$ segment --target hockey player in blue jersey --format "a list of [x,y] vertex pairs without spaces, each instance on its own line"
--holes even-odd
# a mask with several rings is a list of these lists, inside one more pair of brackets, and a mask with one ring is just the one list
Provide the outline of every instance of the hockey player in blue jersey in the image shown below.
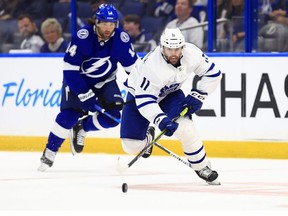
[[[93,18],[82,28],[73,36],[64,56],[63,83],[60,111],[56,118],[55,123],[49,134],[48,141],[40,161],[39,171],[44,171],[53,165],[56,154],[64,141],[69,135],[69,130],[71,136],[70,140],[72,153],[76,154],[82,151],[86,132],[93,131],[115,127],[119,124],[99,111],[99,107],[105,109],[108,114],[119,119],[123,105],[123,99],[116,81],[117,63],[120,63],[128,74],[139,59],[132,45],[128,34],[118,27],[119,23],[117,11],[113,5],[107,4],[102,4],[98,8]],[[88,113],[92,115],[85,115]]]
[[[165,135],[170,136],[174,135],[181,142],[184,153],[199,177],[211,184],[218,184],[216,180],[218,176],[217,172],[211,169],[210,163],[207,159],[205,149],[199,135],[194,126],[191,115],[200,109],[206,97],[212,93],[219,84],[222,76],[220,71],[217,67],[201,50],[191,43],[185,43],[185,39],[180,30],[176,29],[165,29],[160,38],[160,45],[144,57],[142,61],[137,67],[137,71],[133,71],[128,77],[126,84],[129,92],[126,100],[131,102],[125,105],[122,112],[122,120],[120,129],[120,133],[123,149],[127,154],[135,154],[139,152],[154,139],[155,125],[162,131],[167,130]],[[193,74],[197,74],[201,78],[196,88],[191,88],[191,92],[186,96],[181,88],[182,84]],[[181,117],[176,122],[172,120],[179,115],[187,106],[188,111],[185,117]],[[142,156],[146,158],[150,156],[152,152],[152,148],[148,148]]]

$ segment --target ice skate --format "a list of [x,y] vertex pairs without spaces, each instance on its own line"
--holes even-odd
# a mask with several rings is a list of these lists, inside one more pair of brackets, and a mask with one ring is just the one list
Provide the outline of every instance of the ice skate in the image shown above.
[[210,168],[209,165],[200,170],[197,170],[195,171],[198,176],[202,179],[206,181],[208,184],[213,185],[220,185],[220,182],[217,180],[216,180],[218,177],[218,173]]
[[[148,138],[147,142],[146,146],[151,143],[154,139],[155,133],[155,128],[151,126],[150,125],[147,131],[147,134]],[[143,155],[142,156],[143,158],[147,158],[150,157],[151,153],[152,155],[153,145],[150,146],[152,147],[147,148]],[[149,138],[150,136],[151,138],[150,140]],[[151,136],[148,135],[150,134]]]
[[70,135],[69,133],[70,139],[70,145],[72,154],[75,155],[78,153],[81,153],[83,150],[85,141],[86,133],[83,128],[82,124],[82,120],[79,120],[76,125],[70,130]]
[[44,172],[45,171],[50,167],[52,167],[52,165],[53,165],[56,154],[56,152],[54,152],[51,150],[47,148],[46,147],[43,153],[41,158],[40,159],[41,163],[39,167],[38,166],[38,171]]

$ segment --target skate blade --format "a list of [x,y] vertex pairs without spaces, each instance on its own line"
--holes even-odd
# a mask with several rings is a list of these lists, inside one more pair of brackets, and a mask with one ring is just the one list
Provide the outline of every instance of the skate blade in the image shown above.
[[221,183],[219,181],[215,180],[211,182],[205,181],[210,185],[221,185]]
[[78,154],[75,149],[73,143],[73,135],[74,137],[73,133],[73,129],[71,129],[69,133],[69,137],[70,149],[73,156],[74,156]]
[[45,172],[49,167],[47,164],[43,163],[41,163],[37,170],[41,172]]

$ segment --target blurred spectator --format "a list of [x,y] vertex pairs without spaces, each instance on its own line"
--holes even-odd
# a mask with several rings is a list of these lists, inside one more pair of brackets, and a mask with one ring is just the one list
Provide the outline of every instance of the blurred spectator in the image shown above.
[[57,52],[65,52],[67,48],[68,44],[64,39],[62,36],[62,28],[60,23],[54,18],[48,18],[42,23],[41,28],[41,32],[45,41],[44,45],[41,47],[40,52],[44,53]]
[[20,49],[26,49],[30,50],[34,53],[36,53],[40,52],[40,49],[44,42],[39,33],[36,25],[34,21],[30,15],[20,15],[18,19],[18,28],[21,35],[24,39],[21,44],[20,47]]
[[[217,20],[223,18],[227,18],[228,6],[228,1],[231,1],[229,0],[217,0],[216,3],[217,11],[216,18]],[[228,33],[227,27],[227,23],[223,22],[217,24],[217,38],[222,39],[226,38],[228,37],[227,33]]]
[[196,18],[200,23],[205,21],[205,18],[207,14],[207,6],[201,5],[195,5],[194,3],[192,11],[191,16]]
[[[216,3],[216,18],[217,20],[225,18],[226,20],[227,18],[227,22],[221,22],[217,23],[216,33],[217,35],[217,51],[223,52],[225,51],[229,51],[229,42],[228,27],[227,25],[228,21],[227,17],[228,7],[228,1],[231,1],[229,0],[217,0]],[[205,33],[204,40],[204,45],[203,50],[207,51],[207,46],[208,46],[207,42],[208,26],[207,24],[204,28],[204,35]],[[205,19],[205,20],[208,24],[208,17],[206,14]]]
[[99,5],[105,3],[105,0],[93,0],[91,1],[90,2],[90,6],[94,14],[97,10]]
[[99,5],[102,5],[100,4],[105,3],[105,0],[91,0],[90,2],[90,6],[92,10],[92,11],[94,15],[97,10]]
[[272,8],[270,2],[270,0],[259,0],[258,3],[258,8],[259,6],[258,13],[259,11],[258,16],[259,18],[258,27],[263,27],[263,25],[267,24],[268,19],[270,19],[269,16],[270,12],[271,14]]
[[18,0],[17,8],[15,9],[13,17],[17,19],[21,14],[28,14],[34,19],[44,19],[49,15],[50,11],[49,2],[45,0]]
[[259,37],[258,38],[258,45],[259,51],[263,51],[265,52],[269,51],[280,52],[284,52],[288,51],[288,0],[270,0],[272,1],[267,0],[265,1],[263,0],[262,5],[260,8],[260,15],[265,15],[265,21],[263,26],[260,26],[260,30],[258,32]]
[[139,16],[137,15],[126,15],[122,20],[123,25],[123,29],[130,35],[132,44],[137,52],[148,52],[155,48],[157,45],[156,41],[153,39],[153,35],[145,31],[145,29],[142,29],[141,24],[141,20]]
[[17,6],[18,2],[18,0],[0,0],[0,20],[5,20],[12,19],[14,14],[14,12]]
[[[201,2],[203,1],[192,0],[191,4],[193,5],[190,16],[191,16],[197,19],[200,23],[205,21],[205,19],[207,12],[207,4],[206,6],[205,1]],[[173,12],[170,17],[171,19],[175,19],[177,17],[175,13],[174,14],[174,8],[173,10]],[[176,0],[175,1],[174,6],[173,8],[175,7]]]
[[163,16],[167,18],[171,16],[172,15],[174,11],[174,7],[176,2],[176,0],[156,0],[154,14],[154,16],[159,17],[159,16]]
[[245,32],[244,13],[244,0],[232,0],[228,2],[230,3],[228,6],[227,18],[231,21],[230,26],[231,24],[229,31],[231,36],[230,39],[232,51],[242,52],[245,51]]
[[13,15],[18,3],[18,0],[0,0],[0,52],[7,52],[12,48],[14,47],[13,40],[13,36],[14,32],[17,32],[17,21],[13,20]]
[[197,19],[191,16],[191,14],[195,0],[178,0],[176,1],[175,10],[176,18],[169,22],[166,26],[166,28],[179,28],[182,32],[185,38],[185,41],[188,42],[192,43],[199,47],[201,50],[203,46],[204,36],[204,34],[203,27],[196,26],[200,24],[199,23]]
[[[54,3],[53,10],[54,12],[52,13],[54,17],[61,21],[62,28],[63,32],[70,34],[72,30],[71,27],[71,14],[72,16],[71,9],[71,0],[59,0],[55,5]],[[78,16],[77,11],[79,6],[78,5],[76,1],[76,28],[77,30],[85,26],[85,20]],[[87,18],[88,17],[92,16],[92,14],[87,14]]]
[[269,14],[270,19],[275,22],[280,24],[287,25],[288,27],[288,1],[286,0],[272,0],[271,6],[272,10]]
[[195,5],[199,6],[197,5],[202,6],[207,6],[208,2],[208,0],[196,0],[194,5],[197,6]]

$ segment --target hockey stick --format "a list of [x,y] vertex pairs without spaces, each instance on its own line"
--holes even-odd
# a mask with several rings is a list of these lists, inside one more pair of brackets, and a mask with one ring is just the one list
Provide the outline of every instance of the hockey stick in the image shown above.
[[[184,160],[178,156],[178,155],[166,148],[156,142],[153,144],[155,145],[160,149],[167,153],[174,158],[186,165],[194,170],[192,167],[192,164]],[[206,181],[208,184],[213,185],[221,185],[221,183],[217,180],[212,181],[214,182],[210,182]]]
[[[108,113],[107,113],[105,109],[97,105],[95,105],[95,107],[97,110],[98,111],[110,118],[118,123],[121,123],[121,119],[116,118]],[[134,103],[135,102],[133,99],[132,101],[128,101],[123,103],[123,105],[130,104]]]
[[183,163],[189,167],[192,168],[192,164],[186,161],[185,161],[176,154],[171,151],[168,149],[164,147],[156,142],[153,144],[155,145],[162,150],[167,153],[171,156]]
[[[147,145],[132,159],[129,163],[125,165],[121,165],[120,163],[120,159],[118,156],[117,170],[119,173],[123,173],[124,172],[130,167],[143,155],[145,151],[158,141],[167,131],[167,129],[165,129],[159,133],[159,135],[154,138],[151,143]],[[187,106],[185,109],[181,111],[181,113],[172,121],[176,121],[181,117],[182,117],[187,113],[188,109]]]
[[105,109],[97,105],[95,105],[96,110],[100,112],[110,118],[118,123],[121,123],[121,119],[116,118],[110,114],[108,113],[107,113]]

